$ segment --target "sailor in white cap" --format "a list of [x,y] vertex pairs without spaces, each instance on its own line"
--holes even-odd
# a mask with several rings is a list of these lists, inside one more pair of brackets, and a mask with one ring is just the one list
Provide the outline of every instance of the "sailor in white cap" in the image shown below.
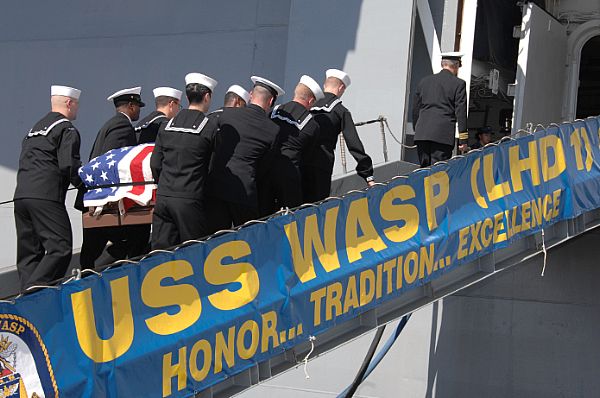
[[155,142],[160,125],[175,117],[181,108],[180,102],[182,95],[182,91],[168,87],[158,87],[153,90],[155,100],[156,110],[152,112],[139,121],[135,129],[138,140],[138,144],[151,143]]
[[[102,126],[97,135],[90,154],[89,160],[104,154],[110,150],[124,147],[137,145],[137,140],[132,122],[138,120],[141,107],[145,106],[141,99],[141,87],[135,87],[117,91],[106,99],[113,103],[117,112]],[[83,239],[80,257],[81,269],[93,269],[96,261],[101,255],[109,241],[113,243],[110,249],[110,255],[115,259],[121,259],[137,255],[139,250],[131,249],[136,239],[132,238],[128,241],[128,235],[135,235],[134,228],[122,227],[83,228]],[[80,190],[75,203],[76,207],[82,211],[88,211],[83,205],[83,197],[84,191]],[[128,254],[129,250],[133,253]]]
[[263,183],[259,183],[259,203],[262,216],[266,216],[284,207],[291,208],[297,207],[303,203],[301,168],[304,166],[304,162],[314,149],[319,133],[319,126],[309,111],[316,101],[324,98],[324,94],[319,84],[309,76],[303,75],[295,88],[292,101],[275,106],[271,114],[271,119],[280,126],[279,141],[280,145],[267,179]]
[[17,235],[17,267],[22,290],[34,285],[46,285],[55,280],[64,276],[70,261],[72,252],[72,234],[70,222],[65,205],[65,196],[70,183],[79,188],[82,183],[78,175],[78,170],[81,165],[79,150],[80,146],[80,135],[71,122],[76,119],[81,91],[71,87],[55,85],[51,87],[51,111],[33,126],[23,140],[14,199],[14,212]]
[[324,199],[330,195],[332,173],[335,160],[335,150],[340,132],[343,134],[346,145],[357,163],[356,170],[358,175],[365,179],[369,186],[374,185],[372,160],[366,153],[357,132],[350,112],[342,103],[341,97],[352,82],[349,75],[342,70],[334,69],[328,69],[323,87],[324,97],[316,102],[311,109],[311,111],[320,127],[320,132],[317,145],[311,156],[307,160],[303,172],[304,202],[314,202]]
[[219,132],[208,180],[207,210],[211,232],[229,228],[233,225],[240,225],[259,216],[257,183],[270,168],[270,163],[275,152],[279,128],[269,117],[269,113],[278,95],[284,94],[283,89],[269,80],[258,76],[251,76],[254,87],[250,94],[249,104],[242,108],[224,108],[218,120]]
[[242,86],[238,85],[231,85],[228,89],[224,98],[224,107],[242,107],[246,106],[250,99],[250,95]]
[[191,73],[185,76],[186,91],[189,107],[180,111],[173,119],[161,125],[158,133],[150,163],[153,175],[158,186],[152,224],[152,249],[162,249],[174,246],[185,241],[206,236],[208,232],[204,202],[205,182],[212,153],[216,132],[216,122],[206,116],[217,81],[201,73]]
[[423,78],[419,84],[415,95],[412,115],[415,134],[415,141],[421,167],[427,167],[439,161],[450,159],[455,145],[455,134],[457,122],[458,126],[460,144],[459,148],[464,148],[468,139],[466,96],[466,82],[457,76],[461,63],[462,53],[455,52],[443,53],[441,62],[442,70],[438,73]]

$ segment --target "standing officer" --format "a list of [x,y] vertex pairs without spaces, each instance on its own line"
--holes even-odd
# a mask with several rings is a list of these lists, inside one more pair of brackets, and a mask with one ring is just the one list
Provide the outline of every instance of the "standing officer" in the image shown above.
[[356,170],[359,176],[363,177],[369,186],[374,185],[372,160],[365,152],[364,147],[358,135],[350,112],[342,103],[341,97],[351,82],[350,78],[347,73],[337,69],[328,69],[326,73],[326,79],[324,83],[324,98],[316,102],[311,111],[320,127],[320,133],[317,147],[308,162],[303,173],[304,202],[314,202],[324,199],[330,195],[331,185],[331,179],[335,158],[334,154],[340,132],[342,132],[348,149],[357,162]]
[[257,182],[269,167],[276,149],[279,127],[270,119],[268,114],[278,95],[285,93],[277,84],[261,77],[252,76],[254,87],[250,95],[250,102],[245,108],[224,108],[218,120],[219,132],[217,136],[215,151],[208,180],[208,192],[207,207],[210,227],[212,232],[222,229],[227,229],[257,218],[259,214],[257,186]]
[[78,176],[78,170],[81,164],[79,151],[80,147],[80,135],[71,122],[76,119],[81,91],[74,88],[63,86],[51,86],[51,111],[33,126],[22,142],[22,148],[17,176],[17,184],[14,196],[14,212],[17,235],[17,268],[22,290],[34,285],[44,285],[65,275],[72,255],[72,231],[65,205],[65,197],[69,184],[79,187],[82,183]]
[[324,95],[318,83],[308,75],[303,75],[295,89],[293,100],[285,104],[276,106],[271,113],[271,119],[280,126],[279,138],[280,149],[276,155],[272,166],[264,183],[259,184],[259,189],[261,209],[261,216],[265,216],[274,212],[283,207],[293,208],[303,204],[301,167],[306,163],[306,159],[312,154],[319,134],[319,126],[309,111],[316,101],[323,99]]
[[189,73],[185,78],[189,108],[182,110],[165,125],[160,128],[151,159],[151,167],[154,178],[158,184],[157,197],[153,216],[152,249],[162,249],[174,246],[187,240],[200,238],[208,234],[206,215],[203,202],[204,187],[213,148],[216,130],[216,122],[205,117],[211,102],[212,92],[217,84],[216,80],[199,73]]
[[[116,109],[116,114],[104,124],[98,133],[90,155],[90,160],[107,152],[112,149],[120,148],[128,146],[135,146],[137,142],[132,122],[138,120],[141,108],[145,106],[141,99],[141,86],[118,91],[107,98],[108,101],[112,101]],[[110,227],[83,228],[83,239],[80,257],[82,269],[93,269],[95,262],[102,253],[106,245],[110,240],[113,244],[110,253],[114,258],[120,259],[141,254],[147,245],[141,241],[137,242],[138,247],[133,248],[128,246],[127,241],[128,232],[133,232],[136,228],[116,227]],[[80,210],[84,211],[83,202],[83,191],[80,191],[76,205]]]
[[158,87],[153,90],[155,100],[156,110],[149,114],[138,123],[135,129],[138,144],[153,143],[155,142],[158,131],[161,124],[166,122],[174,117],[179,111],[181,106],[180,104],[182,93],[180,90],[168,87]]
[[461,146],[465,145],[468,138],[467,123],[466,90],[466,82],[457,76],[461,63],[462,54],[456,52],[442,53],[442,59],[441,63],[442,69],[439,73],[428,76],[421,80],[418,86],[413,107],[413,124],[415,131],[415,141],[421,167],[427,167],[439,161],[450,159],[455,143],[455,131],[457,122]]

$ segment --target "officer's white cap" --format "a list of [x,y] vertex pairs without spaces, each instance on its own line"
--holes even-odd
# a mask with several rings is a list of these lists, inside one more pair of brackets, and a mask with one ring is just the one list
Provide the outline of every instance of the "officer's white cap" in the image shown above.
[[327,78],[332,77],[337,78],[343,82],[346,87],[346,88],[351,84],[351,80],[348,74],[341,70],[335,69],[328,69],[326,72],[326,76]]
[[442,59],[459,60],[464,56],[464,53],[460,52],[445,52],[440,54]]
[[234,93],[240,97],[247,103],[248,103],[250,99],[250,95],[244,88],[239,85],[233,85],[228,88],[227,93],[231,92]]
[[163,96],[178,99],[176,100],[180,101],[182,96],[182,91],[173,88],[167,87],[158,87],[153,90],[154,97],[157,98]]
[[51,88],[51,96],[63,96],[72,98],[78,100],[80,96],[81,92],[81,90],[74,88],[66,86],[56,85],[52,85]]
[[300,83],[306,86],[311,90],[315,97],[317,101],[323,98],[324,98],[324,94],[320,86],[314,79],[307,75],[303,75],[300,80]]
[[208,88],[209,90],[214,91],[214,89],[218,84],[217,80],[203,74],[199,73],[188,73],[185,77],[185,81],[186,85],[190,84],[194,84],[194,83],[202,85]]
[[141,87],[132,87],[134,88],[129,88],[120,90],[114,93],[107,98],[108,101],[114,100],[115,98],[123,96],[130,96],[128,95],[135,96],[140,96],[141,92]]
[[285,92],[281,87],[267,79],[257,76],[251,76],[251,78],[252,82],[256,85],[262,86],[270,90],[274,96],[279,96],[285,94]]

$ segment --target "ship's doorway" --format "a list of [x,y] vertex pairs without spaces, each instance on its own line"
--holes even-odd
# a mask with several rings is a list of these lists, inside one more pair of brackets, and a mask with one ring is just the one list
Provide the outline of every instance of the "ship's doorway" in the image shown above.
[[579,75],[579,85],[577,95],[577,100],[576,117],[581,119],[590,116],[596,116],[600,115],[600,34],[588,40],[583,47],[581,53]]

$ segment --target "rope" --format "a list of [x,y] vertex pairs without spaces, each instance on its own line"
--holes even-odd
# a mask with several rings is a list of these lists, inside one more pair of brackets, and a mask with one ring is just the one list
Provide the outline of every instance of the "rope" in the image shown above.
[[545,272],[547,261],[547,251],[545,243],[545,239],[544,230],[542,227],[541,231],[542,243],[542,249],[544,257],[543,258],[543,266],[541,274],[542,278],[543,277]]
[[303,360],[305,377],[306,379],[310,379],[310,377],[307,370],[308,363],[308,359],[313,352],[315,347],[314,342],[316,339],[316,337],[311,335],[310,337],[309,335],[309,341],[311,344],[311,348],[309,352]]

